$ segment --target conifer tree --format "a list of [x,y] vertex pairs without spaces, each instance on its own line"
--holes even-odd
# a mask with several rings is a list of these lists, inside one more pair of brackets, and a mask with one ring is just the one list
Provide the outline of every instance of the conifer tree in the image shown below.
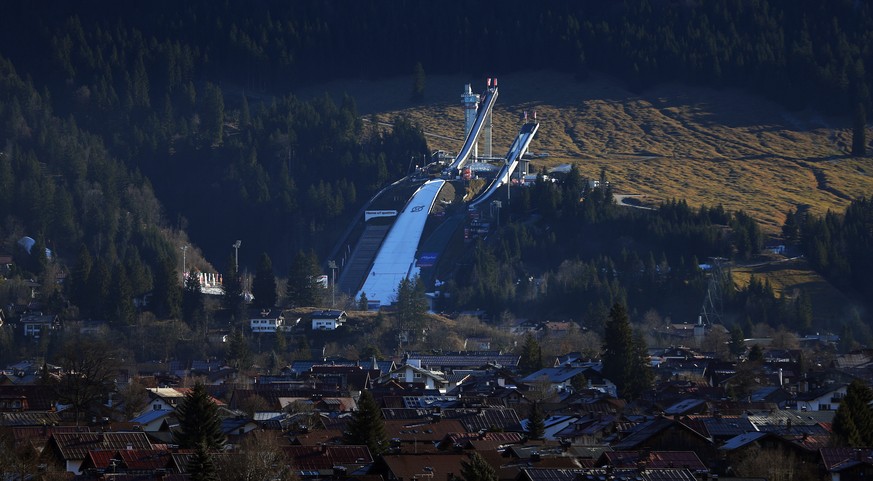
[[628,314],[624,305],[617,303],[612,307],[605,329],[605,340],[602,353],[603,367],[603,375],[617,385],[620,396],[630,399],[635,399],[646,389],[651,382],[651,372],[648,365],[645,344],[641,337],[634,338],[629,322]]
[[425,296],[424,287],[417,275],[413,279],[405,278],[401,280],[397,288],[396,303],[398,322],[399,328],[401,332],[405,331],[409,333],[410,338],[415,338],[421,331],[424,326],[427,309],[427,300]]
[[470,456],[469,461],[462,461],[461,466],[461,477],[466,481],[497,481],[498,477],[496,472],[492,466],[486,462],[484,458],[477,452],[473,452]]
[[322,288],[317,279],[319,274],[318,265],[314,253],[310,252],[308,254],[301,250],[296,254],[289,271],[289,276],[286,291],[287,301],[291,307],[309,307],[316,306],[320,303]]
[[369,300],[366,295],[366,293],[362,291],[357,301],[357,304],[358,310],[364,311],[368,310]]
[[218,408],[207,392],[205,386],[198,382],[185,396],[175,412],[179,421],[178,430],[173,433],[174,440],[181,448],[192,449],[202,447],[206,449],[221,449],[225,442],[225,437],[221,430],[221,421],[218,414]]
[[71,278],[68,283],[69,289],[69,294],[71,301],[81,309],[86,308],[86,303],[88,299],[87,287],[90,283],[90,276],[93,265],[93,260],[89,250],[84,243],[80,247],[75,266],[72,272]]
[[204,140],[211,144],[221,143],[223,136],[224,112],[224,103],[222,91],[219,87],[211,83],[207,82],[204,91],[202,107],[201,128]]
[[521,373],[528,374],[539,370],[543,368],[542,350],[540,344],[530,333],[526,334],[520,357],[518,366]]
[[424,98],[426,78],[424,69],[421,62],[417,62],[414,67],[413,72],[413,77],[412,100],[415,102],[420,102]]
[[345,433],[345,443],[355,445],[366,445],[373,455],[380,455],[388,450],[388,441],[381,413],[372,394],[364,389],[358,402],[358,410],[354,412]]
[[188,325],[193,327],[198,325],[203,319],[205,315],[205,302],[199,275],[193,268],[186,276],[182,296],[182,315],[183,319]]
[[859,157],[866,156],[866,126],[867,122],[865,106],[869,103],[869,94],[866,83],[866,78],[864,64],[862,59],[858,59],[855,63],[853,72],[852,85],[853,107],[853,124],[852,147],[851,151],[852,156]]
[[180,317],[181,313],[181,289],[175,266],[175,260],[170,256],[160,259],[155,274],[154,294],[153,298],[154,306],[153,310],[157,316],[163,318],[176,319]]
[[276,306],[277,296],[277,289],[276,280],[270,257],[264,252],[261,256],[252,284],[253,306],[262,309],[270,309]]
[[110,322],[122,326],[126,326],[132,324],[134,320],[135,310],[132,299],[133,295],[126,271],[122,263],[117,263],[113,269],[112,282],[109,293],[109,312]]
[[205,443],[197,443],[195,450],[194,455],[188,465],[188,471],[192,481],[218,481],[218,472],[211,453]]
[[528,438],[536,440],[543,439],[545,432],[545,423],[544,414],[541,406],[539,402],[534,402],[531,406],[528,421]]
[[250,356],[250,352],[248,343],[242,332],[242,329],[236,329],[236,328],[231,331],[228,342],[227,359],[231,366],[241,369],[249,368],[248,363]]
[[861,380],[855,380],[847,387],[847,393],[836,412],[832,426],[832,438],[835,444],[842,446],[857,447],[864,447],[873,446],[873,409],[869,406],[873,398],[873,390]]
[[731,336],[729,342],[729,349],[731,356],[735,359],[744,353],[745,349],[744,335],[742,330],[738,324],[735,324],[731,330]]
[[93,267],[89,280],[86,297],[84,301],[84,306],[80,306],[85,310],[85,314],[94,317],[104,319],[107,314],[106,309],[111,281],[111,272],[107,264],[102,258],[98,258]]
[[235,259],[232,255],[228,261],[228,268],[223,280],[224,293],[222,297],[222,304],[224,308],[230,311],[232,320],[238,322],[242,320],[244,314],[245,304],[245,299],[243,295],[243,287],[236,263]]

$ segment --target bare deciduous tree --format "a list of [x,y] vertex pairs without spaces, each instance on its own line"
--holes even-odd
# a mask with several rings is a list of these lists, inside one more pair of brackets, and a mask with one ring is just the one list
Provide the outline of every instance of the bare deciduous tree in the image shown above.
[[282,439],[276,431],[256,431],[249,434],[242,442],[237,452],[227,456],[222,456],[218,461],[218,481],[259,481],[263,480],[284,481],[291,481],[297,479],[289,464],[289,460],[282,450]]
[[91,403],[98,401],[105,397],[114,389],[114,382],[118,372],[118,366],[114,348],[103,341],[75,339],[64,347],[59,359],[63,372],[60,382],[56,386],[58,396],[61,402],[71,405],[75,413],[77,426],[83,413]]

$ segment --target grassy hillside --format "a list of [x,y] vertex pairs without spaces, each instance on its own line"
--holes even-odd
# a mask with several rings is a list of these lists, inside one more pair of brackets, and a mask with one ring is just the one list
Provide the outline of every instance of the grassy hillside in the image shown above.
[[[574,162],[586,176],[598,177],[602,166],[620,193],[642,194],[651,202],[683,197],[691,204],[724,205],[727,209],[748,211],[771,233],[776,233],[788,209],[802,204],[820,215],[829,209],[842,211],[852,198],[873,193],[873,165],[870,158],[857,159],[847,156],[852,142],[849,118],[828,118],[811,111],[790,112],[780,106],[744,92],[680,85],[665,85],[634,95],[612,79],[596,75],[581,83],[570,76],[545,72],[501,76],[494,123],[494,154],[504,155],[517,132],[523,111],[536,111],[541,126],[530,151],[550,156],[534,164],[536,168]],[[345,91],[357,99],[359,111],[369,119],[387,123],[399,113],[410,117],[426,130],[431,148],[457,151],[462,143],[463,121],[460,97],[464,83],[473,83],[474,91],[484,89],[484,78],[428,77],[424,104],[410,105],[411,78],[379,82],[337,82],[316,90],[327,90],[337,97]],[[303,98],[318,92],[298,92]]]
[[[565,75],[543,72],[500,76],[494,123],[494,153],[503,156],[520,127],[523,111],[536,112],[541,125],[530,151],[550,155],[534,163],[535,169],[574,162],[585,176],[597,177],[603,167],[619,193],[641,194],[646,202],[655,203],[673,198],[684,198],[691,204],[723,205],[729,210],[746,210],[771,234],[778,233],[787,209],[805,205],[815,214],[843,210],[854,197],[873,195],[873,159],[848,157],[851,141],[849,118],[829,118],[812,111],[791,112],[759,97],[736,90],[706,88],[683,85],[664,85],[636,95],[608,77],[595,76],[581,82]],[[430,148],[457,152],[463,141],[463,115],[459,100],[464,83],[472,83],[475,91],[484,89],[485,79],[456,77],[427,77],[426,99],[421,105],[410,105],[411,77],[377,82],[337,82],[309,92],[296,92],[303,98],[329,91],[336,99],[345,91],[357,99],[360,113],[373,122],[389,122],[400,113],[411,118],[427,131]],[[733,277],[739,286],[747,283],[750,275],[769,280],[780,295],[793,295],[798,288],[812,295],[816,319],[823,323],[833,319],[847,298],[811,270],[803,259],[733,269]],[[866,137],[873,138],[873,128]]]

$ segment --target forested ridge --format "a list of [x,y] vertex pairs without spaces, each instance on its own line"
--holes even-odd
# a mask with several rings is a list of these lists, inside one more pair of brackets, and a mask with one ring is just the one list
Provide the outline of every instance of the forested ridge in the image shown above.
[[[36,1],[5,5],[0,24],[0,143],[0,196],[6,246],[27,234],[79,267],[92,258],[98,271],[129,279],[129,291],[136,296],[178,278],[179,251],[172,234],[185,231],[211,261],[221,264],[235,238],[246,237],[241,264],[252,265],[259,254],[268,251],[278,272],[286,272],[296,251],[313,248],[323,256],[350,215],[379,188],[406,173],[408,158],[429,153],[418,128],[401,118],[391,131],[364,130],[352,98],[301,100],[289,91],[337,77],[377,78],[411,74],[419,62],[427,73],[463,73],[476,76],[520,70],[555,69],[578,74],[606,71],[636,90],[664,81],[737,86],[765,95],[793,108],[808,107],[863,119],[870,106],[869,90],[873,16],[866,2],[762,1],[677,2],[659,1],[466,2],[451,7],[426,1],[382,2],[155,2],[145,3]],[[629,221],[591,193],[584,203],[573,205],[582,189],[572,178],[561,195],[545,185],[530,193],[527,206],[543,214],[554,230],[543,236],[523,226],[509,226],[505,244],[482,246],[471,269],[460,271],[457,284],[459,302],[480,303],[496,314],[501,305],[520,308],[524,283],[504,284],[545,272],[550,287],[545,305],[566,313],[562,302],[584,300],[581,315],[597,311],[601,320],[614,299],[626,299],[639,311],[663,305],[675,291],[668,279],[679,272],[701,277],[692,267],[706,255],[747,256],[757,252],[762,241],[750,217],[713,208],[695,210],[678,202],[662,206],[656,217]],[[601,228],[600,240],[569,231],[567,220]],[[537,267],[530,273],[510,263],[524,251]],[[633,238],[638,243],[598,257],[591,252],[618,248],[615,238]],[[702,292],[702,281],[676,277],[675,282]],[[91,286],[106,299],[113,283]],[[722,237],[713,225],[731,226],[731,237]],[[680,310],[685,319],[700,307],[688,305]],[[90,313],[107,315],[107,307],[90,306]],[[621,283],[611,278],[611,272],[625,273]],[[30,271],[43,274],[41,260]]]

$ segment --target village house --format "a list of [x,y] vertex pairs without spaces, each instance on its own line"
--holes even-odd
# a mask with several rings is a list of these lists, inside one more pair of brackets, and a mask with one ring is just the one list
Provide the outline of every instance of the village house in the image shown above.
[[58,433],[52,435],[42,453],[42,459],[46,462],[61,467],[72,474],[81,474],[82,463],[88,458],[90,451],[148,449],[153,448],[145,432],[98,432],[76,433]]
[[[289,330],[297,323],[295,322],[290,326],[286,325],[286,321],[284,313],[281,309],[265,309],[250,318],[250,328],[253,333],[275,333],[278,331],[284,331]],[[298,317],[297,322],[300,322]]]
[[22,315],[19,321],[24,336],[39,339],[42,335],[58,330],[61,326],[59,318],[55,315],[45,315],[40,312],[34,312]]
[[437,390],[444,395],[448,386],[448,382],[442,373],[421,368],[421,364],[419,360],[415,360],[409,359],[406,364],[399,366],[394,370],[378,378],[376,384],[382,384],[389,381],[394,381],[401,384],[414,385],[420,386],[427,390]]
[[149,405],[153,411],[174,411],[184,398],[185,394],[173,388],[146,388],[149,392]]
[[313,312],[311,315],[312,330],[334,330],[342,326],[347,320],[347,315],[345,311],[337,310],[322,310]]

